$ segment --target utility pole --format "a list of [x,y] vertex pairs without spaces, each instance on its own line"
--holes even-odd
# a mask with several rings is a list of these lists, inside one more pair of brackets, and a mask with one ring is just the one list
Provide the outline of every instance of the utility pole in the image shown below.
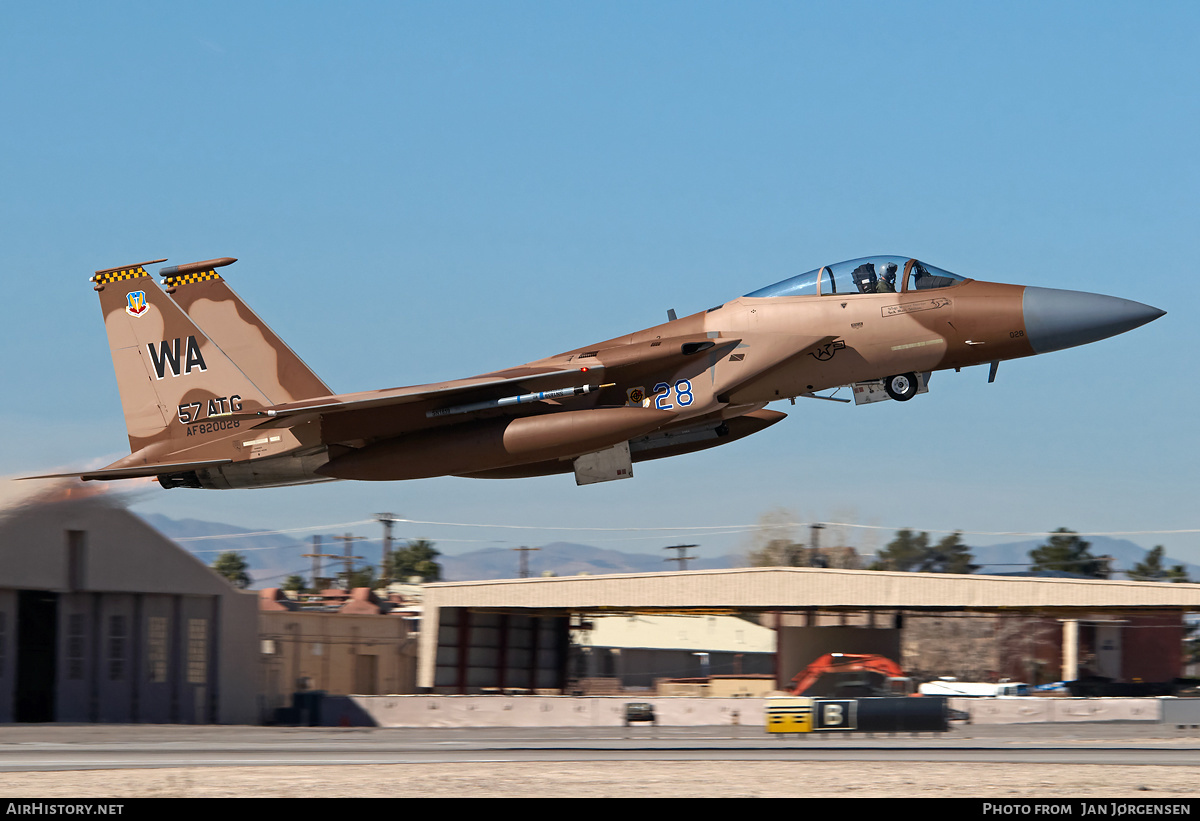
[[811,567],[828,568],[828,560],[821,554],[820,549],[819,534],[820,530],[824,529],[824,525],[820,523],[815,523],[810,526],[811,534],[812,554]]
[[346,586],[349,587],[349,579],[350,575],[353,571],[353,561],[364,557],[351,555],[351,542],[364,539],[366,537],[356,537],[346,533],[344,536],[335,536],[334,538],[344,542],[344,551],[343,562]]
[[685,555],[688,549],[698,547],[695,543],[688,545],[681,545],[665,547],[664,550],[673,550],[678,551],[678,555],[674,557],[669,557],[663,561],[668,561],[679,562],[679,570],[687,570],[687,561],[698,557]]
[[519,561],[519,578],[529,578],[528,557],[528,553],[540,550],[540,548],[534,548],[522,546],[512,549],[520,554]]
[[384,528],[384,533],[380,571],[381,581],[387,573],[387,581],[391,581],[390,573],[387,569],[393,551],[392,544],[392,525],[399,520],[398,516],[393,513],[377,513],[375,516],[376,520],[382,523]]
[[313,535],[313,552],[309,554],[303,554],[302,557],[313,558],[312,584],[311,586],[314,591],[319,591],[318,582],[321,572],[321,559],[326,557],[331,558],[337,558],[336,554],[325,554],[321,552],[321,536]]

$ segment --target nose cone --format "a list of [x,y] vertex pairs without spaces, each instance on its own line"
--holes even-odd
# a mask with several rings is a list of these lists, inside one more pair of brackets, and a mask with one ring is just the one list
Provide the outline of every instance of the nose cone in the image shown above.
[[1162,310],[1133,301],[1091,293],[1033,287],[1026,287],[1023,296],[1023,310],[1026,333],[1033,350],[1039,354],[1090,343],[1134,329],[1165,314]]

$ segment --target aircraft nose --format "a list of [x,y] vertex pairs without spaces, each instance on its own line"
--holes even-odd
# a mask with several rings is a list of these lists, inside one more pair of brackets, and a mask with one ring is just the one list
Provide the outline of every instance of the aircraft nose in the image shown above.
[[1023,313],[1027,337],[1034,351],[1039,354],[1090,343],[1131,330],[1163,316],[1165,311],[1133,301],[1091,293],[1034,287],[1026,287],[1023,296]]

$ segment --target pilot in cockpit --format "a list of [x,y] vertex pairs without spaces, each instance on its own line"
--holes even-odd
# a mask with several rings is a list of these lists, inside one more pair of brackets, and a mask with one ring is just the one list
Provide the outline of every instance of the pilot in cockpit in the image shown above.
[[882,273],[876,285],[876,293],[896,293],[895,281],[896,281],[898,267],[896,263],[889,262],[882,265]]

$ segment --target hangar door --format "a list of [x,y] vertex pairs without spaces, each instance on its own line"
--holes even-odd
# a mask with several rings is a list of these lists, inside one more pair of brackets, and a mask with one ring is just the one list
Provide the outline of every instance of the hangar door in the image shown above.
[[478,693],[491,690],[561,690],[565,687],[569,618],[564,615],[528,615],[518,612],[474,611],[467,608],[440,608],[434,689],[436,693],[457,694]]

